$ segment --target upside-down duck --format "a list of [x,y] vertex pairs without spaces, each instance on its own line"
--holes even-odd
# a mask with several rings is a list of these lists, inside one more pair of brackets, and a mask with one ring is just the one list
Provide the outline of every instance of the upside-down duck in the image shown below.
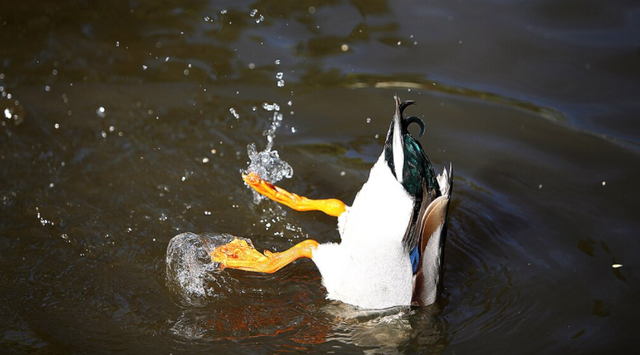
[[358,192],[351,207],[336,199],[313,200],[287,191],[264,180],[254,173],[243,174],[244,181],[258,193],[298,211],[320,211],[338,218],[338,228],[341,238],[341,243],[321,243],[308,239],[283,252],[277,253],[265,251],[263,255],[239,238],[211,252],[211,259],[222,267],[256,272],[273,273],[297,259],[303,257],[312,259],[320,272],[329,299],[337,300],[365,309],[381,309],[395,306],[428,305],[435,302],[439,289],[453,179],[452,168],[436,176],[432,164],[419,143],[408,131],[409,124],[416,123],[420,126],[419,138],[424,132],[424,121],[414,116],[404,117],[404,111],[413,101],[402,102],[395,96],[395,112],[387,134],[382,154],[372,168],[367,181]]

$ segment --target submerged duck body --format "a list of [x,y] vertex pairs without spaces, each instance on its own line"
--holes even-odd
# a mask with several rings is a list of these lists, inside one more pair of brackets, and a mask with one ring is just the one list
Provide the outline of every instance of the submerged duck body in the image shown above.
[[310,257],[318,267],[329,298],[367,309],[381,309],[395,306],[412,305],[427,305],[435,302],[440,281],[443,250],[447,227],[448,209],[452,188],[452,174],[445,169],[441,175],[436,176],[432,165],[419,143],[408,131],[408,126],[414,122],[420,125],[422,135],[424,128],[422,121],[415,117],[404,118],[402,111],[413,102],[402,102],[395,96],[396,110],[388,132],[383,152],[371,170],[368,179],[356,196],[352,205],[348,207],[338,200],[312,200],[288,192],[263,181],[255,176],[245,176],[245,181],[258,192],[274,200],[300,211],[319,210],[338,217],[338,228],[341,238],[340,243],[328,243],[320,244],[310,239],[283,253],[269,253],[254,255],[249,263],[242,252],[229,248],[212,253],[212,259],[228,267],[261,272],[273,272],[299,257]]

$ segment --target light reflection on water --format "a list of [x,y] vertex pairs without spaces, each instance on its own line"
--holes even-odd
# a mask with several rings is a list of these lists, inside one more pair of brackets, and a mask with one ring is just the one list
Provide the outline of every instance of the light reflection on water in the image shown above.
[[[631,332],[638,319],[637,229],[638,123],[638,74],[635,56],[637,6],[596,1],[578,11],[566,1],[393,3],[389,2],[242,3],[184,2],[37,3],[26,1],[0,4],[0,136],[0,315],[0,350],[21,353],[167,353],[337,352],[342,353],[579,353],[628,352],[636,344]],[[272,123],[261,105],[278,103],[284,116],[272,148],[297,171],[294,178],[280,182],[286,189],[312,197],[335,197],[350,203],[379,155],[393,107],[392,94],[419,102],[414,113],[427,123],[422,144],[438,168],[453,163],[456,175],[445,261],[444,290],[436,306],[421,308],[404,308],[369,314],[327,300],[313,262],[301,260],[273,275],[255,275],[229,270],[217,276],[229,286],[216,289],[218,296],[196,306],[181,303],[166,282],[166,249],[172,237],[183,232],[222,232],[250,238],[258,249],[282,250],[309,237],[325,242],[338,240],[335,219],[315,213],[297,213],[265,201],[256,205],[238,173],[248,165],[247,144],[258,143],[259,150]]]
[[400,353],[413,347],[419,349],[429,348],[433,351],[444,349],[446,336],[442,335],[442,325],[438,319],[434,318],[439,312],[436,306],[422,309],[413,309],[405,307],[373,312],[364,312],[343,304],[327,303],[319,308],[309,299],[296,297],[286,300],[244,305],[240,308],[227,308],[223,311],[218,308],[210,309],[189,309],[179,314],[177,319],[169,321],[169,332],[181,338],[206,342],[235,341],[250,347],[252,342],[271,343],[277,349],[285,349],[289,347],[300,350],[327,349],[333,348],[344,349],[355,346],[367,353]]

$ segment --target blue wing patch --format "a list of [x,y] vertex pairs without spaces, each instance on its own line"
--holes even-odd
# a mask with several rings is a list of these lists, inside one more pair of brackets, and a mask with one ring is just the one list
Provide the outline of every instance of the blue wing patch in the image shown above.
[[418,266],[420,258],[419,252],[418,250],[418,246],[415,246],[410,253],[410,258],[414,275],[416,274],[418,270]]

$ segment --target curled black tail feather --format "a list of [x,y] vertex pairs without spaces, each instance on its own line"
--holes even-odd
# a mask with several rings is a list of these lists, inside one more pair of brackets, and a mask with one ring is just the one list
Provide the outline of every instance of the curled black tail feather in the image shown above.
[[425,129],[425,125],[423,121],[419,118],[415,116],[411,116],[403,120],[403,122],[405,126],[404,129],[408,129],[408,128],[411,124],[412,123],[417,123],[420,127],[420,132],[418,136],[419,139],[424,133]]
[[[400,115],[402,115],[405,108],[413,104],[416,104],[416,102],[412,100],[408,100],[399,104],[399,109]],[[397,99],[397,96],[396,97]]]

